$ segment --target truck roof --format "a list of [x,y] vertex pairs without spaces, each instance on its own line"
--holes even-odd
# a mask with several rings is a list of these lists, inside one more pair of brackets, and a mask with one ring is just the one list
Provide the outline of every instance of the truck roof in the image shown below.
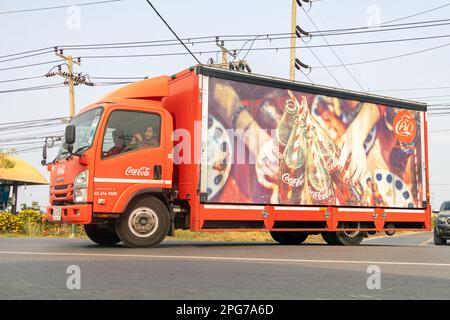
[[284,89],[289,89],[306,93],[325,95],[339,98],[384,105],[400,108],[422,111],[427,111],[427,104],[403,99],[389,97],[361,92],[336,88],[332,87],[306,83],[268,76],[228,70],[220,68],[203,65],[197,65],[196,70],[197,74],[230,80]]

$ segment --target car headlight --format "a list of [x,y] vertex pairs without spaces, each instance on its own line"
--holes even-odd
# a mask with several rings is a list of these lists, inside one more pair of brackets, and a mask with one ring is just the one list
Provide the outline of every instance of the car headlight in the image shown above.
[[74,189],[83,188],[87,188],[88,184],[88,180],[89,172],[90,171],[86,170],[81,172],[75,177],[74,182]]
[[89,172],[90,171],[86,170],[81,172],[75,177],[74,182],[74,187],[73,199],[74,203],[86,203],[87,201],[88,196],[88,192],[87,192]]
[[450,217],[440,216],[436,219],[440,222],[444,222]]

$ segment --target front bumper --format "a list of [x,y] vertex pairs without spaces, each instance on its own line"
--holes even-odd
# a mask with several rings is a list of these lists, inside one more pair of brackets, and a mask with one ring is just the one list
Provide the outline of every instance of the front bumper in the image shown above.
[[443,224],[437,223],[436,226],[436,233],[440,236],[444,238],[450,238],[450,225],[446,223],[441,223]]
[[[52,222],[61,223],[86,224],[91,223],[92,219],[92,204],[78,204],[75,205],[51,206],[47,207],[47,217],[48,221]],[[53,209],[56,207],[61,208],[61,221],[53,221]]]

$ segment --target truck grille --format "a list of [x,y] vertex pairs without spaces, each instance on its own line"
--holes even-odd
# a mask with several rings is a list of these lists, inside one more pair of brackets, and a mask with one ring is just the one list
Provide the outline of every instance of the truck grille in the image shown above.
[[53,186],[50,189],[50,203],[54,205],[58,205],[71,204],[73,203],[73,185],[71,184],[67,184],[69,185]]

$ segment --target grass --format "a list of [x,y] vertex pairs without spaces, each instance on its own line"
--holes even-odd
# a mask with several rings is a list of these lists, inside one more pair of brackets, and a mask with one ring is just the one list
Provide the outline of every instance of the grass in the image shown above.
[[[166,238],[169,240],[197,241],[229,242],[274,242],[268,231],[242,232],[194,232],[187,230],[176,230],[176,236]],[[323,238],[319,235],[310,235],[304,243],[324,243]]]

